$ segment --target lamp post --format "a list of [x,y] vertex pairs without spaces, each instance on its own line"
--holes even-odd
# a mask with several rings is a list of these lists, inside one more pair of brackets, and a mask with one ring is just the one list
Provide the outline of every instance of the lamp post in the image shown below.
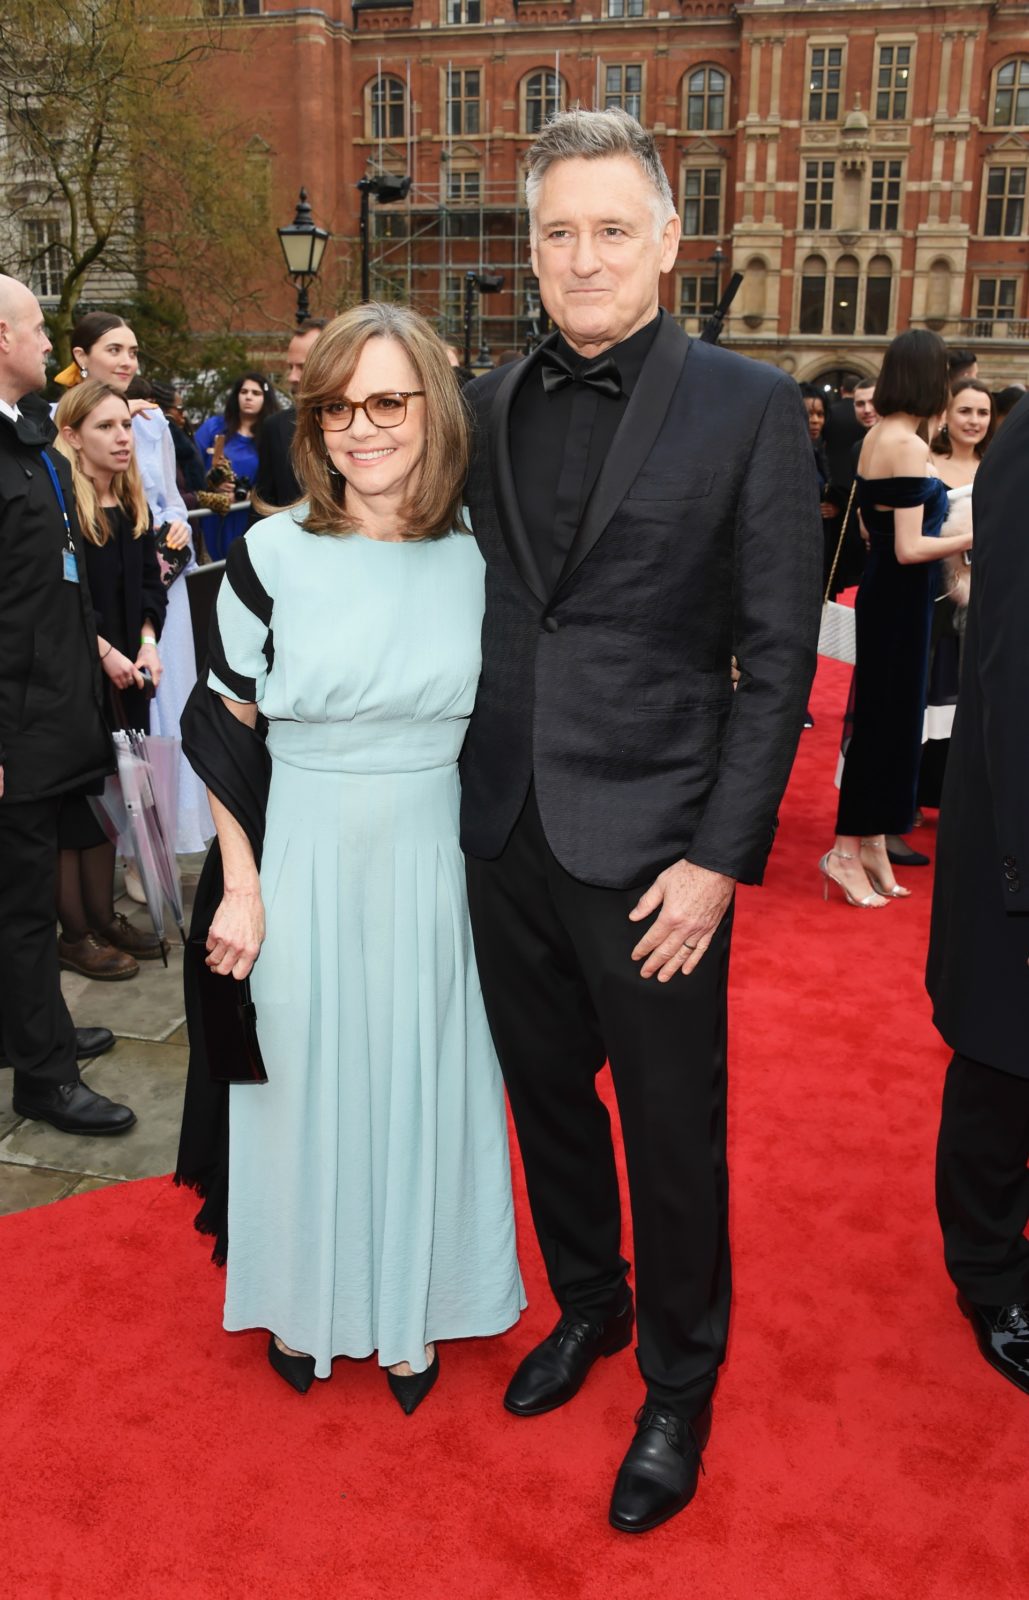
[[715,299],[716,305],[721,298],[722,270],[725,260],[725,254],[719,242],[709,259],[715,268],[715,280],[716,286]]
[[[463,361],[466,368],[471,364],[471,342],[474,298],[476,293],[481,295],[503,291],[505,280],[503,273],[476,272],[470,269],[465,276],[464,329],[464,340]],[[480,362],[487,360],[489,352],[483,341],[479,355]]]
[[385,174],[366,176],[358,181],[357,186],[361,196],[360,207],[361,283],[361,300],[366,303],[371,297],[370,293],[369,224],[370,199],[373,194],[379,204],[396,203],[406,198],[412,183],[411,177]]
[[276,229],[285,260],[288,274],[295,284],[297,293],[296,321],[299,328],[309,317],[308,287],[318,274],[325,248],[330,236],[328,232],[314,224],[306,190],[301,188],[293,223]]

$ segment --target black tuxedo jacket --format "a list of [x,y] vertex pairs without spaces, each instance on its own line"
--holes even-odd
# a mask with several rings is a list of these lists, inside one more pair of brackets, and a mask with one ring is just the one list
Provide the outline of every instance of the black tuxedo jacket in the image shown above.
[[[466,501],[487,568],[482,677],[462,759],[462,844],[471,855],[494,859],[502,850],[533,780],[547,840],[563,867],[587,884],[622,888],[644,883],[681,856],[742,881],[760,882],[798,738],[815,661],[823,539],[806,418],[796,385],[773,368],[686,338],[672,319],[664,316],[552,594],[546,594],[520,514],[508,438],[512,400],[540,354],[487,375],[466,389],[478,426]],[[736,693],[730,679],[734,654],[743,673]]]
[[1029,1078],[1029,815],[1029,532],[1026,525],[1029,494],[1029,398],[1020,402],[987,451],[973,490],[974,545],[972,586],[963,651],[961,685],[941,805],[927,981],[937,1027],[949,1046],[969,1058]]
[[[292,467],[290,450],[296,427],[296,410],[291,408],[274,414],[261,429],[258,445],[258,464],[253,490],[265,504],[277,507],[284,507],[292,504],[300,498],[300,488]],[[252,521],[259,520],[256,512]]]

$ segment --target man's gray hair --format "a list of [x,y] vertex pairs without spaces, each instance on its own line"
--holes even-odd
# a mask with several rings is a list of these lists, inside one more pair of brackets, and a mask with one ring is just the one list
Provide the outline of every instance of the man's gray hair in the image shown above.
[[547,122],[526,155],[526,192],[531,228],[535,232],[536,210],[543,178],[552,165],[568,159],[591,159],[627,155],[636,160],[648,182],[658,232],[677,211],[670,184],[653,137],[640,123],[621,108],[590,110],[577,107],[556,114]]

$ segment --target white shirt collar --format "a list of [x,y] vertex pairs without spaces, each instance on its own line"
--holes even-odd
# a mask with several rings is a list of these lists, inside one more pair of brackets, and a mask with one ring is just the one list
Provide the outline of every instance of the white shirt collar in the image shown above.
[[14,422],[18,421],[21,415],[20,411],[16,403],[14,407],[4,400],[0,399],[0,412]]

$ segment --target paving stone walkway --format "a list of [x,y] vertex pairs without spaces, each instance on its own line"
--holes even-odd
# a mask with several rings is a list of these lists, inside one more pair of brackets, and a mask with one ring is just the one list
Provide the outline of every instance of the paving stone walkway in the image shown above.
[[[117,1035],[112,1051],[82,1066],[84,1079],[97,1091],[133,1107],[138,1122],[125,1136],[92,1138],[63,1134],[43,1123],[17,1118],[11,1105],[12,1073],[0,1071],[0,1215],[66,1199],[71,1195],[126,1180],[170,1173],[174,1168],[188,1055],[182,995],[182,952],[176,937],[166,970],[159,961],[141,963],[139,976],[126,982],[102,983],[65,972],[61,983],[76,1026],[107,1026]],[[180,857],[184,889],[189,906],[204,857]],[[149,927],[146,911],[124,898],[116,904],[138,927]]]

